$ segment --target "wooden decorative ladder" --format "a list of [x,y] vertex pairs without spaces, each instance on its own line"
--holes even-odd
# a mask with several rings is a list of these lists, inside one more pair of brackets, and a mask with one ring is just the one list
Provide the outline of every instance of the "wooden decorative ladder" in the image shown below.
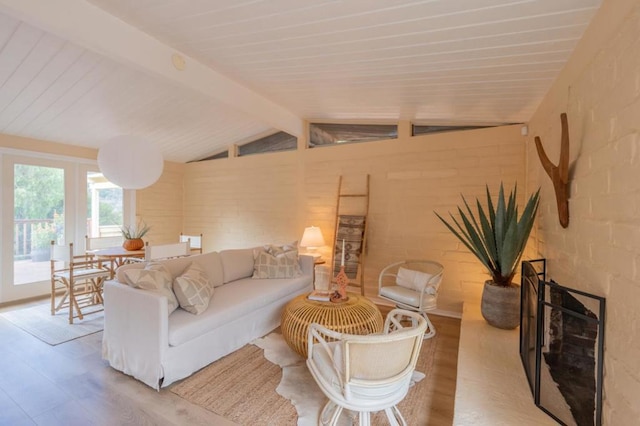
[[[348,287],[359,287],[361,295],[364,295],[364,273],[366,252],[370,185],[369,175],[366,174],[366,188],[364,192],[352,193],[343,193],[343,176],[339,177],[337,196],[335,224],[333,264],[333,278],[339,272],[341,264],[343,241],[345,242],[345,271],[349,279]],[[344,199],[361,199],[362,203],[360,210],[363,214],[345,214],[344,209]]]

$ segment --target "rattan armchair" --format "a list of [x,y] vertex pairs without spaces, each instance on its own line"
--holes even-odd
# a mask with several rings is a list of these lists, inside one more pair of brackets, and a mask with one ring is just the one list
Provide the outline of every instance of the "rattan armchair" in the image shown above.
[[384,411],[392,425],[407,424],[396,405],[403,400],[409,389],[427,326],[425,319],[417,313],[396,309],[388,314],[382,334],[354,335],[335,332],[315,323],[309,327],[307,366],[321,390],[329,399],[320,416],[320,424],[336,425],[341,413],[345,408],[359,413],[360,425],[370,425],[370,412]]
[[424,339],[435,337],[436,331],[426,312],[437,308],[438,290],[443,277],[444,268],[440,263],[428,260],[404,260],[387,266],[380,272],[378,283],[378,296],[392,302],[399,308],[416,312],[424,317],[428,325],[428,330],[425,334]]

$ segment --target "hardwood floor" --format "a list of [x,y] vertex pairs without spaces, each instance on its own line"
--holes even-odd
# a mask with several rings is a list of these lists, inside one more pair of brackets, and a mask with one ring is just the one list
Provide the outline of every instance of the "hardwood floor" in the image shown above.
[[[157,392],[136,380],[113,369],[101,358],[101,332],[55,346],[44,343],[0,317],[0,425],[154,425],[233,425],[230,421],[184,400],[165,389]],[[437,382],[436,390],[424,404],[424,426],[452,425],[460,324],[460,320],[444,317],[430,316],[438,332],[435,364],[433,371],[426,377]],[[4,307],[0,310],[19,309],[23,306]],[[381,306],[384,315],[389,309]]]

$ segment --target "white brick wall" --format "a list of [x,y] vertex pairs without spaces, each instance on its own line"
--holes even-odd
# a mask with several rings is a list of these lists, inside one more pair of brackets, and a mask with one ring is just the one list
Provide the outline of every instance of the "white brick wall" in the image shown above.
[[152,228],[144,239],[148,244],[163,244],[177,242],[181,231],[186,233],[183,227],[183,213],[182,209],[183,193],[183,182],[184,164],[165,162],[163,173],[160,179],[148,188],[136,191],[136,214],[138,219],[143,221]]
[[364,176],[369,173],[371,181],[367,265],[365,276],[368,296],[377,294],[377,277],[382,268],[393,261],[409,258],[429,258],[442,262],[446,269],[439,308],[461,313],[461,302],[466,299],[477,300],[481,285],[487,276],[480,265],[434,215],[434,209],[442,214],[455,210],[461,202],[460,193],[472,201],[476,196],[485,197],[485,183],[496,193],[502,179],[508,187],[518,180],[522,190],[520,196],[524,199],[524,139],[520,134],[520,126],[506,127],[329,147],[187,164],[185,168],[184,213],[185,227],[196,232],[204,232],[206,250],[253,246],[273,242],[282,243],[300,239],[305,226],[320,226],[328,245],[320,252],[329,261],[332,252],[338,177],[343,174],[345,192],[360,192],[364,186]]
[[[607,310],[605,338],[604,425],[637,425],[640,418],[639,396],[640,392],[640,330],[637,326],[640,322],[640,278],[638,272],[640,256],[640,162],[638,158],[640,122],[640,2],[629,0],[606,1],[567,65],[529,124],[531,138],[527,155],[528,187],[542,186],[541,208],[535,238],[539,253],[547,258],[550,276],[562,284],[607,297]],[[560,228],[551,181],[543,172],[533,145],[533,136],[541,136],[550,159],[556,163],[559,154],[560,112],[568,112],[571,141],[571,167],[570,226],[566,229]]]

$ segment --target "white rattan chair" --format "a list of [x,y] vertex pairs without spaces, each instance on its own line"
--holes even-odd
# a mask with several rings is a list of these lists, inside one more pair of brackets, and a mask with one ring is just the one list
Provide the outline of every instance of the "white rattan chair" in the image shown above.
[[396,406],[407,394],[418,358],[427,324],[423,317],[416,313],[395,308],[387,316],[382,334],[360,335],[352,335],[335,332],[315,323],[309,326],[307,366],[318,385],[329,400],[321,412],[319,423],[335,425],[341,413],[345,408],[359,413],[360,425],[370,425],[370,412],[384,411],[392,425],[407,424]]
[[426,312],[437,308],[437,300],[439,287],[442,279],[444,267],[439,263],[427,260],[405,260],[386,266],[379,275],[378,288],[378,295],[382,298],[393,302],[399,308],[416,312],[424,317],[428,325],[428,330],[425,334],[425,339],[435,336],[436,331]]

